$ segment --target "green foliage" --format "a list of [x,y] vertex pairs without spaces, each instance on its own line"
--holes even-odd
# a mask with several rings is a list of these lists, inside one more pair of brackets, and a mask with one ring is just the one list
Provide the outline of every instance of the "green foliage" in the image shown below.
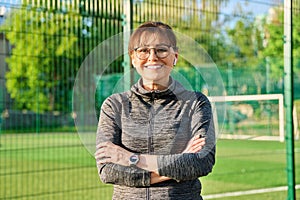
[[[270,58],[271,72],[272,77],[276,79],[282,79],[283,77],[284,64],[283,63],[283,55],[284,51],[283,49],[285,40],[284,35],[284,11],[283,7],[273,8],[275,14],[265,25],[265,30],[266,46],[263,50],[262,55]],[[299,33],[300,29],[299,30],[300,24],[300,14],[299,9],[295,8],[293,10],[293,49],[294,67],[294,71],[296,74],[300,72],[300,37]],[[294,5],[297,6],[297,4]]]
[[[282,83],[284,66],[283,62],[284,30],[284,23],[283,19],[284,11],[282,6],[272,8],[275,14],[262,17],[258,17],[244,11],[241,6],[237,6],[237,12],[241,17],[235,22],[234,26],[227,29],[227,33],[230,40],[229,41],[227,47],[227,54],[224,58],[229,61],[235,71],[252,71],[246,77],[240,78],[242,79],[251,77],[251,78],[256,85],[257,89],[255,93],[259,94],[264,92],[267,86],[272,92],[280,92],[283,88],[277,84]],[[295,80],[299,79],[300,63],[300,37],[299,33],[300,19],[298,10],[294,8],[293,17],[293,50]]]
[[[226,20],[224,22],[220,22],[217,14],[221,9],[229,0],[216,1],[218,2],[204,0],[200,2],[194,0],[192,4],[192,8],[197,8],[207,10],[207,12],[191,12],[190,17],[184,20],[187,23],[184,23],[182,27],[179,25],[178,27],[182,33],[189,35],[193,38],[206,50],[208,54],[215,62],[219,62],[219,61],[224,59],[225,55],[224,53],[227,47],[226,40],[224,36],[221,31]],[[191,26],[187,29],[184,25]],[[210,9],[215,12],[209,12]],[[179,16],[183,18],[185,16]]]
[[[77,17],[67,15],[63,13],[57,14],[39,9],[32,8],[28,6],[21,7],[23,8],[12,11],[0,30],[6,32],[6,36],[10,43],[13,47],[11,56],[6,59],[9,69],[6,75],[7,82],[6,83],[7,89],[11,96],[15,101],[16,108],[21,109],[28,109],[37,112],[59,110],[61,106],[57,91],[57,87],[63,84],[64,75],[61,73],[61,69],[66,67],[67,64],[78,57],[80,53],[77,46],[78,38],[72,30],[77,26],[76,23]],[[73,71],[77,68],[73,65]]]
[[268,57],[271,69],[271,76],[276,79],[282,79],[283,77],[283,71],[284,67],[283,62],[283,50],[284,42],[283,37],[284,35],[283,30],[284,32],[283,19],[283,10],[280,8],[274,8],[277,14],[276,19],[272,19],[272,21],[268,23],[265,24],[265,28],[266,32],[265,34],[266,40],[266,45],[262,53],[264,57]]
[[[5,33],[6,37],[13,48],[10,57],[6,60],[9,70],[6,75],[6,82],[7,90],[14,101],[15,109],[23,109],[38,112],[55,111],[66,112],[70,112],[71,108],[71,97],[76,73],[85,57],[102,41],[111,36],[120,32],[120,12],[110,13],[111,19],[105,18],[106,14],[111,11],[102,11],[101,16],[96,13],[91,14],[85,11],[88,7],[82,1],[78,7],[75,3],[65,4],[65,6],[55,7],[58,5],[46,5],[46,7],[40,5],[39,1],[30,1],[31,3],[25,3],[20,7],[14,8],[1,27],[0,31]],[[114,72],[122,70],[119,59],[108,69]]]
[[[251,79],[251,82],[256,85],[256,90],[254,93],[258,94],[262,93],[262,89],[265,79],[265,59],[261,56],[261,52],[263,49],[263,37],[262,33],[263,29],[264,18],[257,20],[251,12],[245,12],[242,8],[240,4],[235,12],[242,16],[235,22],[233,27],[227,28],[227,34],[229,39],[227,47],[227,52],[225,56],[229,66],[235,71],[239,71],[243,76],[235,77],[242,80],[237,80],[241,86],[243,81],[247,86],[248,84],[244,82],[245,79]],[[249,91],[245,91],[243,92],[249,93]]]
[[234,45],[234,49],[231,53],[232,59],[231,59],[233,63],[236,67],[242,67],[249,66],[249,63],[251,64],[250,66],[257,66],[257,51],[256,42],[262,41],[261,40],[261,38],[257,37],[256,32],[255,27],[252,21],[244,20],[239,20],[235,25],[234,29],[228,30],[229,37],[230,35],[231,40]]

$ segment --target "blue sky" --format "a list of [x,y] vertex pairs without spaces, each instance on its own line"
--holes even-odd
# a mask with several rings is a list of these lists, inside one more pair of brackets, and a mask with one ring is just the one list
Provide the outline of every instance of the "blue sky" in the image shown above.
[[18,4],[22,1],[20,0],[0,0],[0,15],[6,14],[5,13],[9,8],[11,5]]
[[255,15],[263,15],[268,13],[269,8],[273,7],[280,4],[280,2],[284,2],[281,0],[230,0],[227,6],[222,9],[222,13],[223,12],[227,14],[231,14],[235,8],[238,3],[242,4],[243,10],[252,12]]
[[8,6],[10,4],[16,4],[21,2],[21,0],[0,0],[0,5],[7,5]]

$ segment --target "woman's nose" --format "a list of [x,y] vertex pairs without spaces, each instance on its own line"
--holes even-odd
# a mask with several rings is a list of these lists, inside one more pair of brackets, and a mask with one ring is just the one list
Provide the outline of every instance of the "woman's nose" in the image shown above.
[[156,50],[154,49],[150,49],[149,55],[150,54],[148,58],[148,60],[157,60],[158,58],[156,54]]

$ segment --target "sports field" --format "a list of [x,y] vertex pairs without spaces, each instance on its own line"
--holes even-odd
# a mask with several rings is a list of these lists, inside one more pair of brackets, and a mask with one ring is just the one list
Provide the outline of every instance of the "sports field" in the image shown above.
[[[77,133],[50,133],[48,134],[4,134],[0,135],[0,199],[90,199],[100,199],[102,200],[111,199],[111,195],[112,187],[101,183],[98,177],[94,159],[82,145]],[[266,192],[258,194],[245,195],[217,198],[213,198],[211,194],[217,194],[267,188],[275,188],[287,185],[286,172],[286,158],[285,143],[274,141],[227,140],[223,140],[219,139],[217,143],[217,162],[212,174],[201,179],[203,184],[203,194],[206,199],[220,199],[225,200],[229,199],[246,200],[262,199],[266,200],[277,199],[286,199],[287,191]],[[296,160],[296,165],[300,167],[300,141],[295,142]],[[296,184],[300,184],[300,168],[296,167]],[[298,188],[297,193],[298,199],[300,196],[300,191]]]

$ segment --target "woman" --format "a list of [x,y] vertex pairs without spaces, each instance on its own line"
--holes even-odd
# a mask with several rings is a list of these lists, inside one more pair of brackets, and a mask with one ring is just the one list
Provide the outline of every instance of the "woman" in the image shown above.
[[130,91],[118,94],[114,94],[105,100],[101,109],[97,133],[97,149],[95,154],[99,175],[103,182],[114,184],[113,199],[132,199],[136,200],[153,199],[167,199],[188,200],[201,199],[201,184],[198,178],[210,173],[215,162],[215,139],[211,108],[209,101],[202,93],[189,91],[183,88],[181,84],[173,79],[170,74],[178,59],[178,53],[175,34],[169,26],[160,22],[146,22],[134,31],[130,38],[128,49],[132,64],[142,78],[132,87]]

